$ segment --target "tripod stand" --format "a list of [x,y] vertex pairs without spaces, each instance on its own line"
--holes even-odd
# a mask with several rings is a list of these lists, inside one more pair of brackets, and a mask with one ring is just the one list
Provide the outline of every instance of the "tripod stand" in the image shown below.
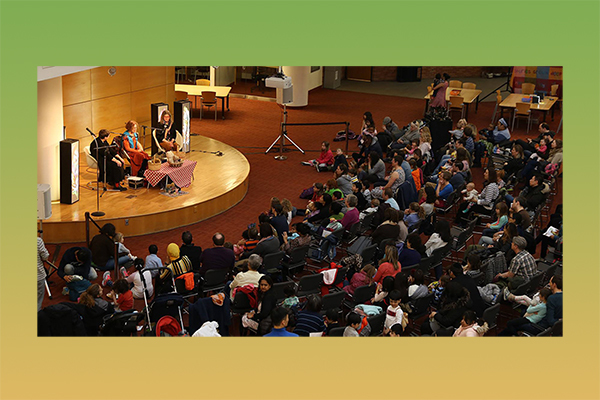
[[[98,162],[99,158],[99,152],[102,148],[105,152],[103,159],[104,174],[103,187],[103,192],[101,196],[100,193],[99,182],[100,176],[100,171],[98,167],[97,172],[96,191],[97,193],[97,210],[90,214],[96,217],[101,217],[105,215],[105,213],[99,209],[99,205],[100,197],[108,190],[106,186],[107,184],[107,178],[106,157],[107,159],[106,150],[115,146],[113,145],[107,145],[105,146],[96,146],[95,150],[96,162]],[[96,137],[95,141],[99,139]]]
[[291,139],[287,134],[287,129],[286,131],[287,123],[287,110],[285,102],[283,105],[283,121],[281,124],[281,132],[279,136],[275,140],[265,152],[266,155],[274,146],[281,139],[280,148],[280,154],[274,157],[277,160],[282,161],[287,159],[287,157],[283,155],[283,149],[285,145],[285,138],[293,145],[303,154],[306,152],[296,144]]

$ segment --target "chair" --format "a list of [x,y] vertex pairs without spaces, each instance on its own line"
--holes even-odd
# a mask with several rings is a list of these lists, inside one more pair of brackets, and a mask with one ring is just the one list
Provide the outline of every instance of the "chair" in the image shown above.
[[328,336],[333,337],[342,337],[346,327],[342,326],[340,327],[336,327],[331,329]]
[[425,276],[429,275],[429,271],[432,267],[433,257],[431,256],[427,257],[425,257],[421,258],[420,263],[419,263],[417,268],[421,270]]
[[[461,231],[457,236],[453,237],[451,244],[451,251],[458,253],[466,247],[466,244],[472,235],[472,228],[470,231],[469,227],[472,226],[470,222],[468,227]],[[452,259],[453,261],[460,262],[460,258],[458,256],[456,259]]]
[[492,116],[491,124],[494,125],[496,124],[496,118],[497,116],[500,112],[500,105],[502,102],[503,101],[502,96],[500,90],[496,90],[497,95],[496,96],[496,102],[493,115]]
[[516,296],[521,295],[529,295],[535,293],[541,282],[545,273],[539,271],[532,276],[530,280],[520,285],[511,292]]
[[238,291],[235,296],[231,304],[230,309],[231,313],[235,315],[239,315],[243,314],[252,310],[248,296],[244,292]]
[[553,84],[555,85],[551,85],[551,89],[550,96],[554,96],[554,97],[558,96],[558,90],[560,85],[558,84]]
[[200,119],[202,119],[202,116],[204,107],[208,107],[209,109],[214,106],[215,114],[215,122],[217,119],[217,105],[216,92],[212,91],[202,91],[201,93],[200,102],[201,100],[200,109]]
[[297,297],[305,297],[310,294],[315,294],[320,293],[321,286],[323,283],[323,274],[315,274],[313,275],[307,275],[302,277],[298,283],[298,290]]
[[222,290],[225,286],[228,280],[229,270],[224,268],[219,268],[215,269],[211,269],[206,272],[204,277],[204,281],[202,287],[202,293],[205,294],[215,291]]
[[195,84],[197,85],[206,86],[211,86],[211,83],[209,79],[197,79]]
[[544,272],[544,276],[540,284],[542,287],[547,285],[552,277],[555,275],[556,271],[558,268],[562,263],[558,261],[549,266],[545,263],[542,261],[538,261],[537,265],[538,271]]
[[463,83],[461,81],[455,80],[451,80],[450,79],[448,88],[461,88],[463,87]]
[[382,335],[386,317],[386,313],[385,311],[376,315],[367,317],[367,320],[370,326],[371,330],[369,337],[370,336],[377,336]]
[[518,118],[521,119],[527,119],[527,132],[529,131],[531,123],[531,109],[529,103],[517,102],[516,107],[513,113],[513,120],[511,129],[514,131],[515,120]]
[[409,324],[414,327],[416,321],[425,316],[429,314],[430,311],[429,308],[434,298],[434,293],[430,293],[426,296],[415,300],[414,305],[412,309],[412,312],[408,315],[409,319]]
[[292,278],[294,274],[301,272],[306,264],[306,258],[308,254],[310,246],[302,246],[296,248],[291,252],[289,261],[283,261],[282,265],[283,267],[284,273],[288,278]]
[[370,214],[366,215],[360,223],[360,226],[357,235],[362,235],[371,228],[371,223],[372,225],[375,216],[375,212]]
[[450,96],[449,100],[448,109],[450,115],[453,111],[460,111],[461,113],[461,118],[464,118],[464,98],[460,96]]
[[341,309],[344,300],[346,295],[346,291],[338,291],[340,292],[335,292],[327,294],[322,297],[322,305],[321,314],[325,314],[327,310],[334,309]]
[[454,333],[456,329],[452,326],[450,326],[450,327],[438,329],[434,334],[435,337],[443,337],[441,336],[449,337],[453,336]]
[[363,249],[361,253],[360,254],[362,258],[362,265],[363,267],[368,264],[372,262],[375,255],[377,251],[378,246],[374,244]]
[[476,84],[471,82],[465,82],[464,84],[463,82],[462,88],[467,89],[476,89]]
[[496,303],[496,304],[484,310],[482,317],[483,320],[488,323],[489,330],[497,328],[497,319],[500,309],[500,303]]
[[184,91],[175,91],[175,101],[186,100],[188,99],[188,93]]
[[271,290],[276,300],[276,302],[280,302],[282,300],[286,298],[285,289],[288,287],[296,287],[295,283],[290,281],[286,281],[284,282],[280,282],[274,283],[274,284]]
[[373,284],[369,285],[362,286],[357,288],[349,300],[347,297],[344,301],[344,305],[351,310],[358,304],[363,304],[370,300],[374,297],[376,290],[377,285]]
[[531,83],[524,83],[521,85],[522,93],[522,94],[526,94],[531,95],[529,94],[534,94],[536,85]]
[[349,267],[343,267],[338,269],[335,280],[334,281],[331,285],[330,288],[330,294],[332,290],[335,291],[340,291],[341,289],[337,286],[342,283],[343,283],[345,279],[349,269]]
[[285,252],[281,251],[278,252],[265,255],[264,259],[263,260],[263,268],[267,271],[274,269],[278,269],[279,271],[279,266],[280,266],[284,256],[285,256]]
[[[91,155],[90,150],[90,146],[85,146],[84,148],[84,152],[86,156],[86,162],[88,167],[86,168],[86,172],[92,172],[97,175],[98,173],[98,164],[96,158]],[[99,181],[95,180],[87,183],[87,187],[90,189],[95,190],[95,188],[98,182]],[[103,178],[104,177],[100,177],[100,182],[102,182]],[[97,171],[92,171],[92,170],[96,170]]]

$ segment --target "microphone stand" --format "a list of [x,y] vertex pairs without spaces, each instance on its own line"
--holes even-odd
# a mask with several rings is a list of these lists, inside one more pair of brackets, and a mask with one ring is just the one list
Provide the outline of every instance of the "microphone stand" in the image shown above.
[[[105,212],[100,211],[99,206],[100,198],[101,196],[99,192],[99,168],[97,171],[97,186],[96,190],[97,194],[97,211],[91,213],[92,216],[97,217],[101,217],[105,215]],[[106,164],[106,155],[105,153],[103,162],[104,166],[104,171],[103,194],[107,191],[106,184],[107,175]],[[99,152],[100,149],[107,149],[113,147],[113,145],[107,145],[105,146],[97,146],[95,150],[96,155],[96,159],[98,162]]]

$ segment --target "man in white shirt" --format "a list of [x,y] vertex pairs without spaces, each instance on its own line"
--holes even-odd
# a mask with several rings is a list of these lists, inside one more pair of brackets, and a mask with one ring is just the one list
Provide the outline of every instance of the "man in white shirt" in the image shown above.
[[394,208],[395,210],[400,211],[399,206],[397,202],[393,197],[393,192],[391,188],[386,188],[382,196],[384,201],[390,205],[390,207]]

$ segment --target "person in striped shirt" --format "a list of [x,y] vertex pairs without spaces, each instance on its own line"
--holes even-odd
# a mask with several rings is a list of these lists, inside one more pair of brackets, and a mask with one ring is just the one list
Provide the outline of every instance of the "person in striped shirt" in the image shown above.
[[48,259],[49,253],[41,237],[37,237],[37,273],[38,303],[38,311],[41,310],[44,297],[45,293],[45,279],[47,275],[44,266],[43,261]]

